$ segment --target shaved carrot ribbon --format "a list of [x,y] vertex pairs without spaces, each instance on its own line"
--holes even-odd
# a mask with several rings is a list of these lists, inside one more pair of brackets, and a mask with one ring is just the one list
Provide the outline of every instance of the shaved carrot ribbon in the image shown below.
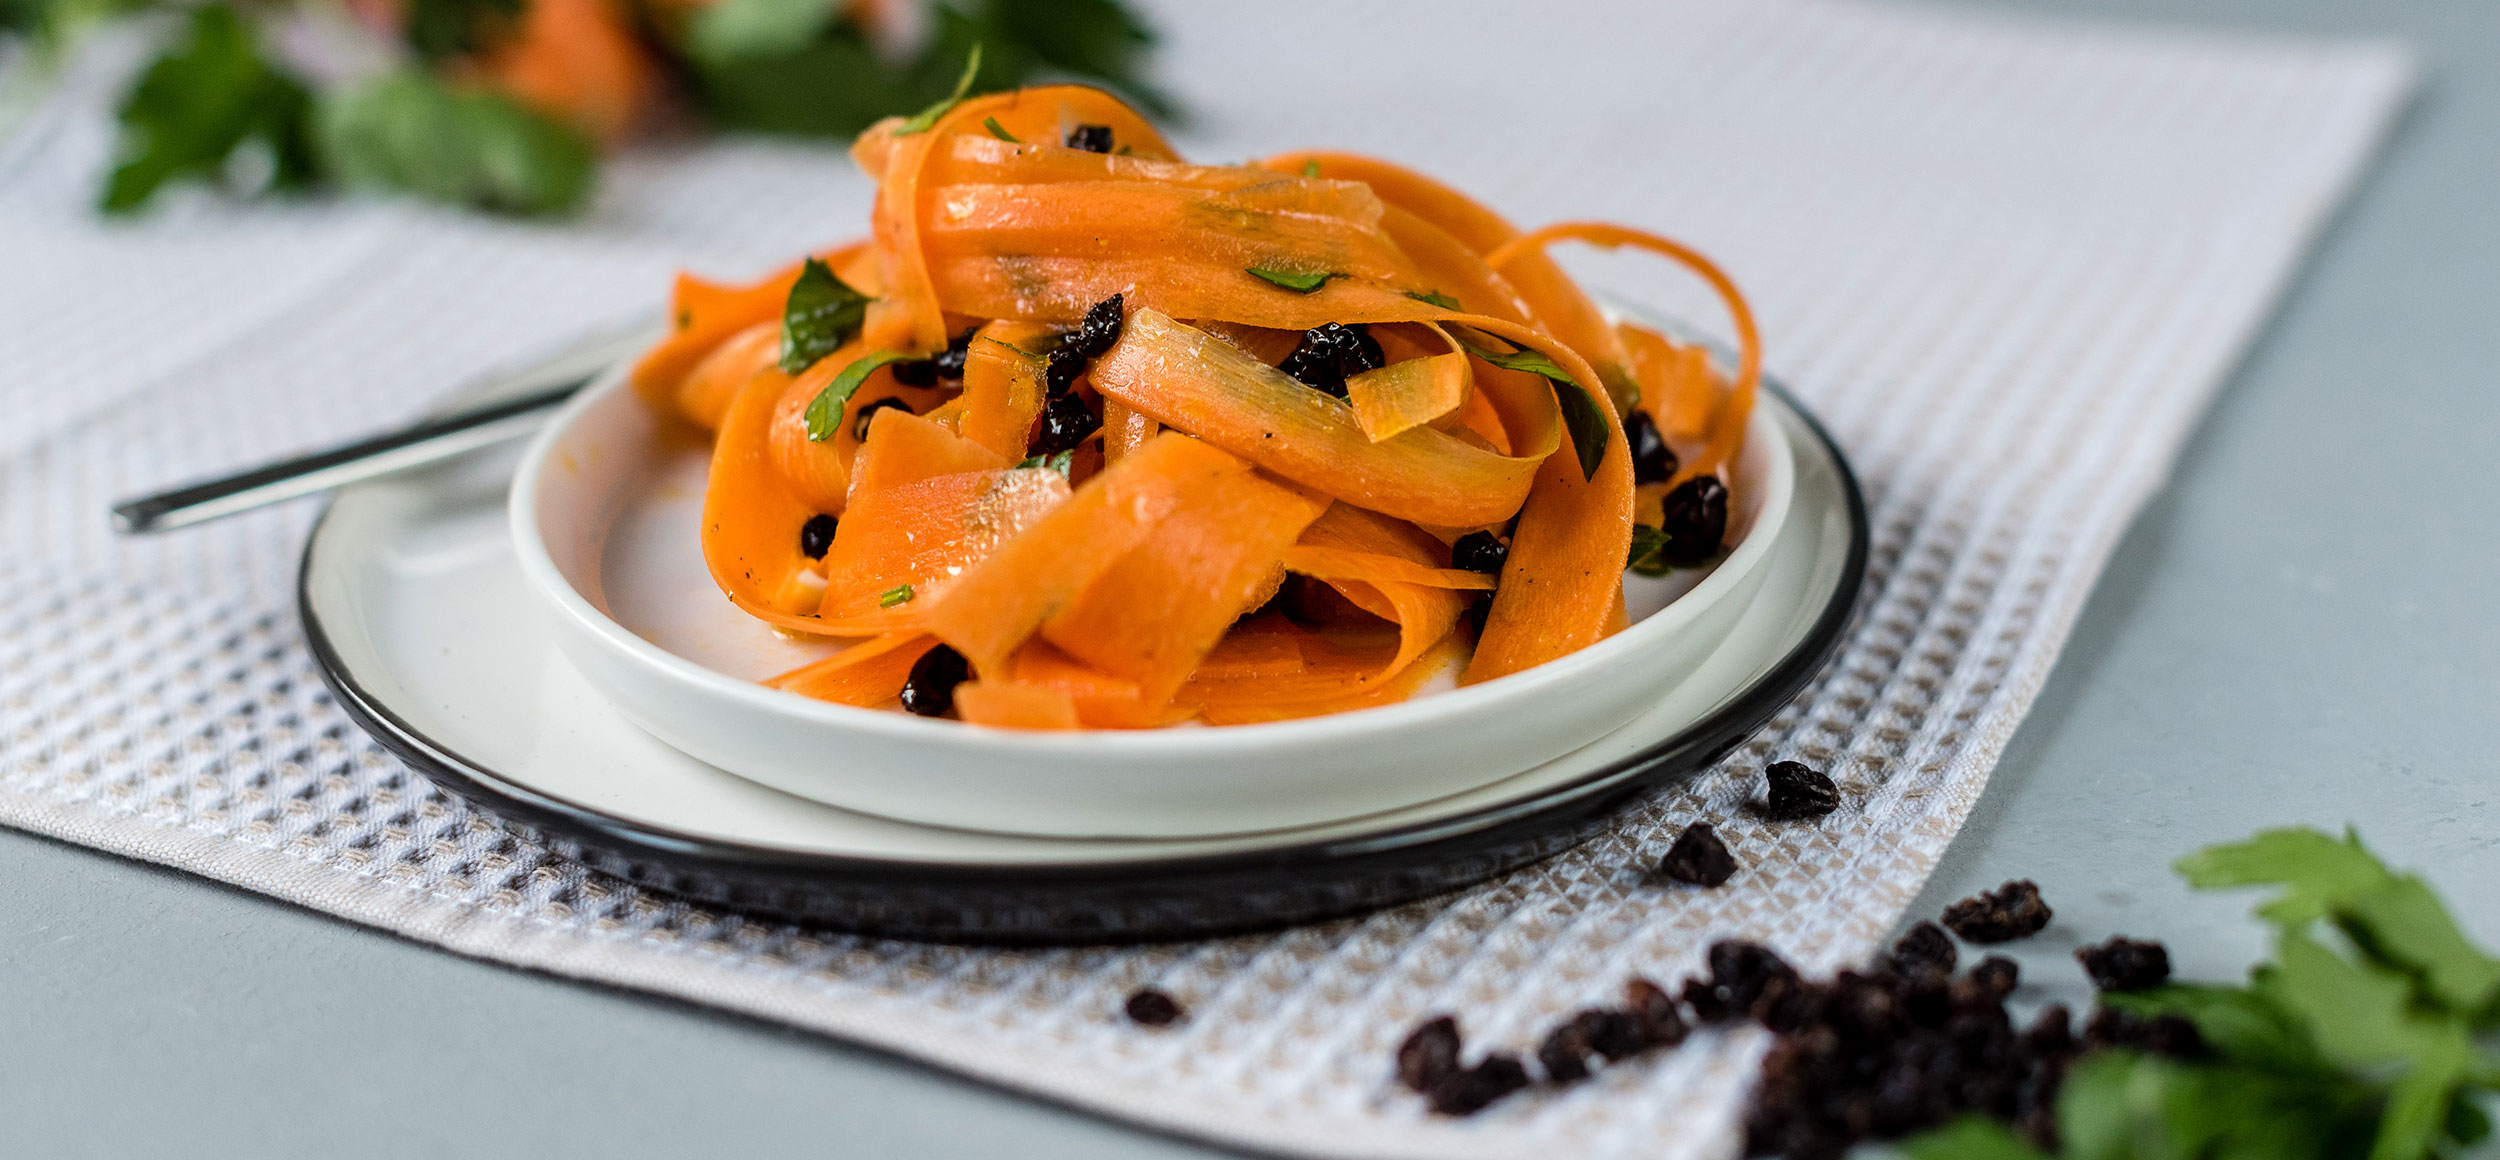
[[1147,308],[1130,316],[1119,344],[1093,366],[1093,383],[1107,396],[1168,426],[1185,430],[1295,481],[1399,517],[1446,525],[1486,524],[1508,517],[1524,499],[1537,463],[1552,446],[1516,458],[1484,451],[1431,428],[1416,428],[1376,444],[1365,435],[1349,407],[1197,330]]
[[[960,101],[923,125],[889,118],[854,141],[853,160],[878,183],[869,240],[826,255],[839,278],[873,298],[855,335],[797,375],[780,369],[781,314],[799,266],[743,287],[680,278],[673,329],[634,369],[637,392],[715,433],[701,542],[714,579],[739,607],[783,631],[871,639],[771,683],[850,705],[889,702],[919,656],[941,643],[963,654],[976,677],[955,690],[958,717],[1004,728],[1150,728],[1193,718],[1220,725],[1342,711],[1406,697],[1456,667],[1462,684],[1511,674],[1583,648],[1624,625],[1621,575],[1637,503],[1657,504],[1657,488],[1635,492],[1622,418],[1637,399],[1671,440],[1700,446],[1677,477],[1726,472],[1740,448],[1761,361],[1751,310],[1721,270],[1677,242],[1622,227],[1570,222],[1526,233],[1445,184],[1372,158],[1314,152],[1230,167],[1183,162],[1145,119],[1098,89],[1049,85]],[[1559,239],[1653,250],[1693,268],[1727,299],[1744,352],[1733,383],[1723,383],[1702,351],[1609,319],[1543,250]],[[1359,367],[1279,369],[1325,327],[1351,328],[1378,350]],[[1500,577],[1450,567],[1449,542],[1484,529],[1508,541]],[[1102,153],[1062,145],[1073,125],[1108,127],[1119,147]],[[806,418],[831,389],[842,404],[832,428]],[[1478,632],[1457,631],[1463,613],[1490,593]],[[842,376],[864,357],[878,360],[862,381]],[[1117,298],[1117,337],[1096,330]]]
[[1176,433],[1165,433],[1108,468],[1082,489],[966,570],[921,616],[922,625],[963,654],[978,675],[1005,674],[1010,654],[1174,512],[1190,494],[1225,476],[1249,471],[1248,464],[1209,445]]
[[1710,420],[1704,453],[1681,467],[1671,485],[1701,474],[1715,475],[1725,481],[1748,424],[1760,376],[1761,350],[1757,326],[1749,302],[1722,269],[1705,256],[1677,241],[1646,231],[1600,222],[1567,222],[1550,225],[1508,241],[1486,257],[1486,263],[1497,270],[1524,254],[1539,251],[1555,240],[1576,240],[1609,249],[1627,246],[1647,250],[1679,262],[1704,279],[1722,299],[1739,336],[1739,365],[1735,385]]
[[852,645],[829,657],[764,681],[768,686],[821,700],[860,706],[877,706],[896,699],[917,660],[937,644],[934,638],[915,632],[897,632]]

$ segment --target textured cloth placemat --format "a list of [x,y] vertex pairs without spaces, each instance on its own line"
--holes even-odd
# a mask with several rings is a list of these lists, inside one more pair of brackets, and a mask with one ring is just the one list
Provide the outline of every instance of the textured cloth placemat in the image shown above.
[[[140,224],[99,225],[86,211],[109,148],[109,93],[133,46],[101,45],[0,148],[0,822],[205,875],[470,955],[674,995],[853,1039],[1129,1119],[1250,1146],[1327,1155],[1716,1155],[1732,1148],[1759,1033],[1715,1034],[1561,1093],[1520,1096],[1470,1121],[1435,1120],[1387,1074],[1392,1046],[1424,1014],[1462,1010],[1472,1041],[1514,1047],[1638,971],[1672,982],[1715,936],[1757,936],[1817,971],[1866,956],[1937,861],[2043,680],[2109,552],[2399,108],[2412,76],[2399,49],[2073,26],[1918,7],[1756,0],[1531,7],[1450,3],[1258,3],[1162,9],[1163,72],[1197,114],[1181,135],[1196,156],[1225,160],[1311,144],[1381,153],[1443,176],[1523,221],[1605,216],[1672,232],[1719,256],[1756,297],[1774,369],[1827,421],[1865,479],[1875,526],[1867,596],[1854,631],[1819,682],[1716,772],[1628,809],[1611,831],[1572,853],[1450,897],[1274,934],[1135,948],[989,950],[848,937],[696,908],[583,872],[430,788],[358,732],[324,694],[298,633],[290,583],[311,512],[301,504],[154,540],[117,541],[105,531],[109,499],[401,420],[469,375],[654,306],[677,265],[745,275],[807,245],[858,232],[869,189],[836,151],[738,142],[637,153],[612,167],[595,214],[566,228],[520,226],[378,202],[239,207],[186,198]],[[1741,809],[1769,758],[1829,767],[1848,803],[1820,824],[1763,825]],[[1747,868],[1719,891],[1660,888],[1641,873],[1693,818],[1715,820]],[[1609,256],[1585,265],[1592,279],[1714,326],[1706,301],[1648,266]],[[1149,983],[1180,997],[1191,1017],[1164,1032],[1126,1024],[1119,1001]]]

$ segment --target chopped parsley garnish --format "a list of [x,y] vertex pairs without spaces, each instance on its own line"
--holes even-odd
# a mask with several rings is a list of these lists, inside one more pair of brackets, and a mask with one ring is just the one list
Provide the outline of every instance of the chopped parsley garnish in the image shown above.
[[1315,273],[1291,271],[1265,267],[1247,267],[1245,272],[1278,287],[1301,294],[1307,294],[1317,291],[1330,280],[1348,276],[1340,272],[1323,272]]
[[908,584],[902,584],[881,593],[878,599],[878,606],[882,609],[891,608],[911,601],[915,595],[913,587]]
[[1547,379],[1554,386],[1556,398],[1585,478],[1591,478],[1603,460],[1608,444],[1610,423],[1587,388],[1543,354],[1523,347],[1506,353],[1460,338],[1460,343],[1473,355],[1500,368],[1537,374]]
[[914,134],[926,131],[964,99],[969,92],[980,69],[982,58],[982,45],[976,41],[969,54],[965,66],[950,95],[904,121],[895,131],[896,136]]
[[1404,294],[1411,299],[1451,311],[1458,311],[1462,309],[1458,300],[1451,296],[1437,291],[1408,291]]
[[874,372],[893,363],[917,357],[904,351],[883,350],[863,355],[848,365],[810,402],[804,414],[810,441],[819,442],[832,438],[838,429],[845,408],[849,400]]
[[1656,526],[1636,523],[1633,527],[1626,568],[1640,575],[1651,577],[1662,577],[1672,570],[1672,566],[1660,557],[1672,538]]
[[1316,159],[1308,159],[1303,163],[1302,173],[1305,178],[1316,179],[1321,175],[1321,163]]
[[994,116],[984,117],[983,126],[994,137],[1005,142],[1021,144],[1020,140],[1007,131]]
[[799,374],[858,335],[870,298],[843,282],[821,260],[811,257],[805,261],[801,274],[793,284],[786,301],[778,365],[785,374]]
[[1055,471],[1065,477],[1070,475],[1072,469],[1073,449],[1046,455],[1038,455],[1027,458],[1016,465],[1020,469],[1047,469]]

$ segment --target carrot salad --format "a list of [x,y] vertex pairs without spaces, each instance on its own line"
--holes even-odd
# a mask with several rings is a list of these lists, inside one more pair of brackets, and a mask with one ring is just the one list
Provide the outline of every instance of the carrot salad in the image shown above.
[[[742,286],[679,276],[669,332],[632,371],[642,398],[713,433],[701,542],[711,573],[736,606],[783,631],[859,642],[768,683],[810,697],[1008,727],[1052,729],[1243,723],[1318,715],[1400,700],[1442,671],[1470,684],[1520,671],[1589,645],[1624,626],[1623,574],[1705,564],[1719,551],[1760,360],[1748,305],[1714,264],[1675,241],[1621,226],[1574,221],[1525,232],[1446,185],[1378,159],[1294,152],[1239,166],[1184,163],[1141,115],[1100,90],[1058,85],[960,100],[872,126],[851,150],[879,186],[869,236]],[[1691,268],[1723,297],[1741,343],[1732,377],[1699,348],[1607,317],[1544,251],[1557,241],[1646,250]]]

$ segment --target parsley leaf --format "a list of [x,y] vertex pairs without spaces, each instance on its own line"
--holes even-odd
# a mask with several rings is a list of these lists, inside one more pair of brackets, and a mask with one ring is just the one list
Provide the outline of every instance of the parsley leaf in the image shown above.
[[2434,1144],[2444,1135],[2460,1082],[2464,1079],[2471,1049],[2463,1030],[2452,1023],[2422,1045],[2409,1070],[2393,1084],[2370,1154],[2373,1159],[2432,1156]]
[[991,135],[1000,140],[1010,143],[1021,144],[1020,140],[1014,136],[1003,127],[994,116],[984,118],[983,126]]
[[2332,919],[2369,957],[2421,977],[2433,1000],[2449,1010],[2472,1019],[2500,1004],[2500,961],[2473,946],[2426,885],[2417,876],[2393,874],[2349,833],[2341,841],[2314,830],[2299,828],[2262,832],[2247,842],[2210,848],[2179,861],[2179,872],[2198,888],[2281,884],[2287,893],[2259,908],[2260,916],[2290,930],[2320,918]]
[[2201,1036],[2226,1056],[2285,1074],[2329,1072],[2302,1022],[2254,991],[2240,988],[2194,984],[2169,984],[2141,991],[2102,993],[2097,997],[2102,1006],[2143,1016],[2175,1015],[2192,1021]]
[[786,374],[797,375],[853,339],[861,328],[870,299],[841,280],[820,259],[807,258],[785,301],[778,366]]
[[2490,1009],[2500,993],[2500,961],[2482,952],[2468,940],[2427,885],[2414,875],[2401,875],[2374,889],[2352,898],[2335,913],[2338,924],[2371,957],[2396,964],[2417,975],[2431,998],[2452,1012],[2471,1019]]
[[1019,82],[1037,66],[1098,80],[1117,90],[1153,115],[1169,118],[1178,111],[1173,100],[1141,79],[1142,64],[1155,39],[1153,31],[1117,0],[987,0],[971,9],[971,19],[995,46],[1012,46],[1032,62],[1007,82],[1007,88]]
[[184,178],[223,180],[238,152],[255,146],[266,151],[269,162],[266,186],[275,190],[313,185],[318,173],[311,133],[312,100],[307,88],[262,57],[253,29],[230,6],[212,3],[193,10],[183,41],[154,61],[139,77],[119,110],[119,161],[99,199],[102,210],[115,213],[134,211],[167,183]]
[[709,63],[726,64],[745,58],[778,56],[798,52],[824,36],[838,18],[837,6],[817,0],[723,0],[697,9],[689,27],[688,49],[697,57]]
[[707,119],[717,126],[763,132],[840,138],[852,136],[880,118],[924,103],[927,98],[904,72],[881,58],[858,27],[839,22],[823,31],[816,40],[786,52],[748,54],[720,60],[688,48],[691,92]]
[[[2288,888],[2257,911],[2278,928],[2274,960],[2253,970],[2247,988],[2183,984],[2099,995],[2101,1005],[2141,1017],[2172,1015],[2190,1019],[2209,1050],[2190,1062],[2103,1048],[2085,1055],[2067,1074],[2058,1101],[2059,1155],[2077,1160],[2209,1157],[2215,1160],[2421,1160],[2449,1156],[2488,1136],[2492,1125],[2474,1102],[2479,1092],[2500,1090],[2500,1062],[2473,1037],[2494,1018],[2500,966],[2467,939],[2439,900],[2417,876],[2389,871],[2348,832],[2341,840],[2313,830],[2289,828],[2203,851],[2179,862],[2182,874],[2201,887],[2272,885]],[[2012,1160],[1999,1133],[1959,1124],[1904,1145],[1914,1159],[1975,1156]],[[2347,938],[2331,942],[2312,935],[2322,919]]]
[[1506,353],[1460,338],[1458,342],[1476,357],[1501,368],[1538,374],[1552,383],[1558,404],[1585,479],[1592,478],[1605,456],[1610,437],[1610,422],[1586,387],[1543,354],[1522,347]]
[[902,584],[881,593],[878,599],[878,606],[882,609],[891,608],[913,600],[915,596],[914,588],[908,584]]
[[892,350],[881,350],[861,356],[846,367],[811,401],[804,413],[810,442],[821,442],[834,436],[848,401],[875,371],[890,364],[915,358],[910,353]]
[[1306,159],[1302,168],[1302,176],[1307,179],[1315,179],[1320,177],[1322,170],[1321,163],[1316,159]]
[[405,71],[386,75],[322,107],[319,126],[324,155],[344,182],[408,191],[439,201],[516,214],[558,214],[580,206],[592,186],[596,149],[580,134],[497,93],[459,91],[423,72]]
[[1322,272],[1316,273],[1292,271],[1268,267],[1246,267],[1245,272],[1280,288],[1302,294],[1309,294],[1318,290],[1330,280],[1348,276],[1339,272]]
[[431,61],[482,51],[523,15],[523,0],[411,0],[406,7],[402,25],[404,36],[421,58]]
[[2264,831],[2245,842],[2211,847],[2178,860],[2173,867],[2193,888],[2208,889],[2255,885],[2282,885],[2291,888],[2283,897],[2258,909],[2259,915],[2279,925],[2299,925],[2327,915],[2339,901],[2383,885],[2392,876],[2349,832],[2342,842],[2313,829],[2293,828]]
[[1073,457],[1073,449],[1046,456],[1032,456],[1015,465],[1020,469],[1044,468],[1055,471],[1065,478],[1071,474]]
[[951,93],[946,97],[904,121],[895,131],[896,136],[925,132],[966,97],[981,67],[984,45],[975,42],[968,56],[963,70]]
[[2275,964],[2252,971],[2253,990],[2307,1023],[2322,1054],[2347,1067],[2363,1068],[2413,1056],[2423,1047],[2432,1028],[2412,1012],[2412,987],[2405,975],[2369,964],[2354,964],[2300,931],[2283,931],[2278,941]]
[[1977,1116],[1966,1116],[1945,1127],[1904,1142],[1902,1152],[1912,1160],[2048,1160],[2047,1156],[2018,1137],[2001,1122]]
[[1626,567],[1637,574],[1654,578],[1667,575],[1673,567],[1659,557],[1672,539],[1660,528],[1652,525],[1636,523],[1633,527]]
[[1405,297],[1447,310],[1456,311],[1462,310],[1459,301],[1453,297],[1437,291],[1406,291]]

